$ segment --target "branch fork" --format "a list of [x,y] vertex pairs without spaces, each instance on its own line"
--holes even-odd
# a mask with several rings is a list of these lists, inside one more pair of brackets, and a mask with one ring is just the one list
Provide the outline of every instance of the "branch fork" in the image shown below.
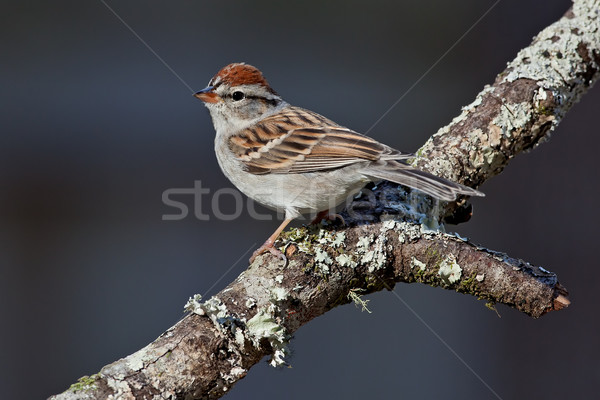
[[[540,267],[476,245],[467,240],[438,230],[440,221],[462,222],[469,218],[471,210],[467,203],[437,204],[386,183],[370,189],[372,193],[355,201],[344,216],[346,227],[295,228],[282,234],[281,246],[289,260],[287,268],[281,260],[268,254],[261,256],[231,284],[207,301],[193,295],[186,307],[189,313],[152,343],[135,353],[104,367],[98,374],[82,378],[68,390],[51,399],[105,399],[220,398],[253,366],[268,354],[273,365],[284,365],[287,342],[299,327],[336,306],[366,294],[385,289],[391,290],[396,282],[423,283],[472,295],[488,302],[506,304],[535,318],[569,306],[568,294],[555,274]],[[429,172],[476,188],[503,170],[513,157],[544,142],[568,111],[597,80],[600,74],[600,19],[597,0],[576,0],[572,8],[558,21],[543,30],[498,76],[493,84],[485,87],[471,104],[463,108],[461,114],[431,137],[418,152],[414,165]]]

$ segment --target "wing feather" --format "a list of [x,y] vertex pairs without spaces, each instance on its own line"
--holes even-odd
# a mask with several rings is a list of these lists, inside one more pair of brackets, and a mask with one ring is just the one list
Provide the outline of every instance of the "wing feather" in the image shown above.
[[392,159],[402,160],[410,157],[411,155],[399,152],[368,137],[341,126],[316,113],[295,107],[289,108],[263,120],[259,123],[229,138],[229,147],[236,157],[243,162],[248,172],[256,174],[279,173],[304,173],[335,169],[363,161],[374,161]]

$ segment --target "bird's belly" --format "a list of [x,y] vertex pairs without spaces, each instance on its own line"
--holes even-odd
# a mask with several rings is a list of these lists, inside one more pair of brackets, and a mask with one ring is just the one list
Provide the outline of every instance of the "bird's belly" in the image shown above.
[[350,196],[355,194],[366,184],[367,180],[355,179],[350,180],[338,177],[329,172],[325,174],[320,173],[292,174],[288,175],[274,174],[255,176],[255,179],[261,182],[261,192],[252,196],[254,200],[268,207],[287,212],[291,218],[303,214],[313,214],[325,210],[333,210]]
[[219,164],[224,173],[228,178],[240,191],[260,204],[272,209],[286,213],[287,217],[294,218],[304,214],[316,213],[320,211],[333,209],[345,201],[348,197],[357,193],[369,180],[359,172],[361,165],[353,165],[340,169],[330,171],[294,174],[267,174],[257,175],[244,171],[240,163],[223,158],[219,158]]

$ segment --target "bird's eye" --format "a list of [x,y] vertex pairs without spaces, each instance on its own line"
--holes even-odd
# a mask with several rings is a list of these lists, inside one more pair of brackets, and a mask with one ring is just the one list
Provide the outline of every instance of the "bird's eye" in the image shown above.
[[244,99],[245,96],[243,92],[239,91],[234,91],[232,95],[232,99],[235,101],[239,101],[243,99]]

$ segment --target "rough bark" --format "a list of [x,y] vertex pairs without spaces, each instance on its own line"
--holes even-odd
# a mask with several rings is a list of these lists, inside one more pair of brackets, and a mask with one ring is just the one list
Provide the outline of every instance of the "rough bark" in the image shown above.
[[[466,221],[470,210],[466,203],[438,204],[390,184],[384,184],[369,190],[345,212],[348,225],[292,229],[281,237],[290,263],[286,267],[275,257],[262,256],[225,289],[204,303],[197,295],[189,300],[187,316],[146,347],[105,367],[97,374],[84,378],[54,399],[219,398],[265,355],[270,355],[275,366],[284,363],[287,342],[300,326],[336,306],[353,300],[360,303],[360,295],[392,287],[397,282],[419,282],[442,287],[511,306],[533,317],[568,306],[567,294],[554,274],[503,254],[480,247],[458,237],[436,231],[441,215],[452,221]],[[598,79],[600,67],[600,18],[598,1],[578,0],[564,17],[541,32],[475,100],[450,124],[431,137],[418,153],[415,164],[428,171],[476,187],[502,171],[512,157],[543,142],[572,106]]]

